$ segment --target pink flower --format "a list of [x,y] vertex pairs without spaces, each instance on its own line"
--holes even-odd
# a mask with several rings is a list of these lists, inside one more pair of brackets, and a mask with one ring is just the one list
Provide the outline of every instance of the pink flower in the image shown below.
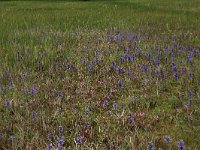
[[156,115],[152,118],[157,121],[160,119],[158,115]]

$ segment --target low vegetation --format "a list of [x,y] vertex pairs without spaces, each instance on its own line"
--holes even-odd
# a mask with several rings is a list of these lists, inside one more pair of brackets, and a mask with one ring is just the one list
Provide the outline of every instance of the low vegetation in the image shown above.
[[63,1],[54,2],[44,1],[20,1],[0,2],[0,61],[1,65],[0,70],[0,149],[112,149],[142,149],[152,150],[157,149],[176,149],[181,150],[188,149],[199,150],[200,119],[200,62],[199,19],[200,5],[199,1],[193,0],[191,2],[174,0],[161,1],[155,0],[150,1],[144,0],[129,0],[125,1],[95,1],[85,2],[75,1],[71,2]]

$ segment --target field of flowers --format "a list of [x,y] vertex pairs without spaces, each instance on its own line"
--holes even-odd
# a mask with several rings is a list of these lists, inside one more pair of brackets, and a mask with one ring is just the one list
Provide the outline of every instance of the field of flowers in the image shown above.
[[77,2],[0,2],[0,100],[0,149],[5,150],[27,149],[70,150],[76,149],[97,150],[153,150],[157,149],[164,150],[199,150],[200,132],[200,21],[200,1],[192,0],[190,4],[185,0],[160,0],[124,1]]

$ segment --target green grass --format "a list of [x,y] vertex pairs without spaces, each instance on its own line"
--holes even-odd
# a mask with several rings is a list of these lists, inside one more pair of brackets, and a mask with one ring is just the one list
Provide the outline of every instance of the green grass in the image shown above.
[[[138,0],[72,1],[68,0],[62,1],[48,1],[0,1],[0,8],[0,89],[0,133],[3,133],[3,138],[0,137],[0,149],[45,149],[51,142],[55,148],[57,144],[57,137],[62,137],[65,141],[62,149],[147,149],[148,142],[152,141],[157,148],[167,149],[177,149],[177,144],[180,139],[184,140],[187,149],[199,150],[200,119],[200,69],[199,65],[200,31],[200,0]],[[135,61],[122,63],[120,58],[124,56],[127,48],[130,47],[130,53],[136,53]],[[112,61],[124,69],[129,69],[132,74],[131,78],[125,73],[117,74],[118,70],[110,71]],[[147,73],[141,71],[144,63],[150,71],[161,71],[162,68],[166,78]],[[169,67],[174,60],[179,75],[178,80],[174,79],[174,72]],[[83,136],[84,144],[76,145],[73,139],[79,134]],[[187,108],[183,107],[188,103],[188,91],[192,91],[193,104]],[[134,118],[137,126],[131,126],[126,122],[130,113]],[[170,135],[173,140],[167,145],[162,138],[166,135]],[[95,50],[98,49],[98,63],[92,67],[92,61],[96,61]],[[58,134],[58,126],[65,128],[62,136]],[[160,56],[159,65],[155,66],[152,62]],[[118,83],[120,79],[123,83],[123,89],[118,89]],[[117,112],[112,108],[115,100],[118,105]],[[126,38],[132,34],[137,37],[130,41]],[[47,137],[51,132],[56,139],[51,140]],[[190,56],[192,60],[192,65],[186,60],[186,56]],[[37,94],[31,94],[32,87],[36,87]],[[87,128],[85,124],[89,119],[92,127]],[[141,112],[146,114],[140,118],[135,114]],[[5,105],[6,100],[12,104],[8,109]],[[132,103],[132,96],[136,96],[136,104]],[[85,115],[87,108],[91,109],[91,114]],[[104,108],[103,104],[107,98],[108,106]],[[13,141],[9,140],[10,135],[16,136]],[[122,38],[109,41],[109,37],[114,38],[118,37]],[[152,60],[148,60],[147,54],[151,54]],[[69,63],[71,69],[64,69]],[[36,112],[35,119],[30,113]],[[182,76],[180,75],[186,68],[186,73]],[[189,73],[192,73],[192,78],[188,79]],[[27,86],[29,93],[23,91]],[[169,63],[165,63],[165,58],[168,58]],[[78,114],[74,112],[77,108]],[[169,53],[164,51],[168,49]],[[61,90],[62,94],[58,95]]]
[[[7,2],[1,2],[0,10],[2,23],[1,23],[0,27],[1,47],[9,44],[14,37],[21,39],[20,35],[15,35],[23,30],[43,32],[52,30],[54,32],[60,31],[68,33],[79,30],[104,30],[108,28],[115,28],[121,30],[131,30],[137,32],[152,33],[172,33],[191,32],[196,35],[199,35],[199,3],[198,1],[186,2],[188,1],[171,1],[167,2],[163,1],[141,1],[134,1],[130,2],[126,1],[108,2],[56,2]],[[23,35],[24,39],[31,34],[25,32]],[[199,40],[196,41],[199,45]],[[42,36],[37,38],[43,38]]]

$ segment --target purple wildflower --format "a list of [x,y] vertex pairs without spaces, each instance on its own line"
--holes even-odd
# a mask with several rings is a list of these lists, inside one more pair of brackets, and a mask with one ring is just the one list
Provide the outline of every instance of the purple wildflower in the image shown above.
[[129,68],[128,70],[127,68],[126,72],[127,76],[130,76],[131,73]]
[[61,97],[62,95],[62,91],[60,90],[58,90],[58,96]]
[[147,150],[155,150],[155,146],[154,146],[153,142],[149,142],[147,148]]
[[7,100],[5,104],[6,108],[10,108],[11,106],[11,102]]
[[54,137],[52,133],[50,133],[49,135],[48,133],[48,138],[51,140],[53,140]]
[[33,86],[31,90],[31,96],[34,96],[36,94],[37,90],[35,86]]
[[72,66],[72,69],[75,73],[77,70],[76,66]]
[[95,59],[95,63],[98,64],[99,60],[97,56]]
[[147,68],[146,64],[143,64],[141,67],[141,71],[146,73],[147,72]]
[[15,137],[12,135],[10,135],[8,139],[10,141],[14,141]]
[[95,52],[95,56],[98,56],[98,49],[96,49]]
[[178,79],[178,73],[176,71],[174,74],[174,77],[177,81]]
[[62,126],[60,126],[58,127],[58,131],[59,137],[64,131],[64,130]]
[[175,72],[177,72],[177,67],[175,65],[173,68],[174,73]]
[[113,61],[111,64],[111,69],[112,71],[115,70],[115,63]]
[[172,61],[170,65],[170,68],[172,71],[175,65],[174,61]]
[[3,133],[0,133],[0,139],[4,138],[3,137]]
[[121,80],[119,80],[118,83],[118,87],[120,90],[123,86],[123,84]]
[[165,61],[166,65],[168,62],[168,58],[166,56]]
[[189,102],[189,106],[192,106],[193,100],[192,102],[192,98],[190,98],[188,104]]
[[77,136],[76,136],[74,140],[76,144],[80,145],[83,144],[83,139],[84,137],[79,135]]
[[58,65],[58,58],[55,58],[54,63],[54,69],[57,69]]
[[88,120],[87,122],[86,120],[86,124],[87,128],[90,128],[91,126],[91,122]]
[[0,90],[2,94],[3,93],[5,92],[5,88],[3,87],[2,86]]
[[192,79],[192,73],[189,73],[188,79]]
[[185,150],[185,144],[183,140],[180,140],[178,143],[178,150]]
[[28,87],[26,84],[24,87],[24,93],[27,94],[28,94],[28,90],[29,92]]
[[151,54],[149,52],[148,57],[149,62],[151,59]]
[[103,106],[105,109],[108,105],[108,100],[104,100],[103,105]]
[[68,63],[66,67],[68,71],[70,68],[70,64]]
[[59,145],[63,145],[65,142],[63,138],[59,137],[57,140],[59,141],[57,142],[61,144]]
[[127,57],[127,58],[129,62],[132,61],[132,57],[130,56]]
[[118,67],[118,74],[121,74],[123,72],[123,68],[122,67]]
[[122,64],[123,63],[125,62],[125,58],[123,57],[120,58]]
[[74,114],[78,113],[78,110],[75,106],[74,108],[73,106],[72,111]]
[[91,72],[95,66],[95,62],[93,60],[88,66],[88,70]]
[[192,104],[192,91],[189,91],[188,95],[189,97],[189,106],[193,105]]
[[88,116],[90,113],[90,109],[88,107],[85,111],[85,114]]
[[136,97],[134,96],[133,95],[132,100],[133,104],[137,103],[136,102]]
[[191,99],[192,95],[192,91],[189,91],[188,94],[188,95]]
[[65,142],[63,138],[59,137],[58,138],[57,140],[58,142],[57,146],[58,150],[61,150],[63,145]]
[[36,112],[33,111],[31,114],[33,119],[34,118],[36,117]]
[[134,121],[133,117],[132,117],[129,113],[128,118],[127,120],[128,124],[132,124]]
[[7,79],[9,79],[10,87],[13,88],[14,87],[13,78],[11,76]]
[[129,41],[132,41],[134,37],[132,33],[130,33],[127,37],[128,42]]
[[116,101],[113,102],[113,107],[116,112],[118,106]]
[[50,90],[50,95],[53,96],[54,96],[54,90]]
[[52,143],[51,143],[47,146],[47,150],[54,150]]
[[170,143],[171,141],[171,137],[168,135],[167,134],[164,138],[164,140],[166,143]]
[[166,74],[163,75],[165,80],[166,78],[167,80],[168,75]]

